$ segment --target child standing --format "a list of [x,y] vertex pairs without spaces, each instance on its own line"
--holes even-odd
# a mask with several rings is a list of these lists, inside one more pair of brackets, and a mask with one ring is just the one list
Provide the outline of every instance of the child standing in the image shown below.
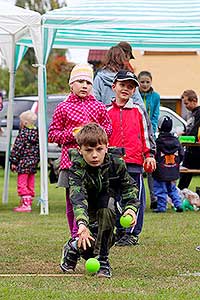
[[18,194],[21,198],[19,206],[13,209],[16,212],[31,212],[32,201],[35,194],[34,188],[35,178],[35,174],[37,170],[37,166],[39,162],[39,143],[38,130],[35,124],[37,119],[37,115],[29,110],[24,112],[20,116],[20,130],[17,136],[13,147],[10,156],[11,170],[18,173],[17,182],[17,188]]
[[137,182],[139,189],[139,196],[140,204],[137,217],[137,223],[135,227],[127,230],[125,233],[119,225],[117,225],[117,233],[120,239],[116,243],[117,246],[126,246],[136,245],[138,242],[138,237],[142,230],[145,205],[146,200],[142,172],[143,174],[143,164],[147,162],[147,166],[151,165],[151,166],[154,171],[156,164],[154,157],[154,151],[150,139],[147,122],[143,109],[139,105],[134,103],[131,97],[135,90],[135,89],[139,84],[136,76],[129,71],[124,70],[120,70],[116,75],[114,79],[112,88],[116,95],[116,97],[108,109],[108,112],[112,122],[113,131],[109,141],[109,146],[123,147],[125,150],[125,158],[124,156],[128,171],[132,178]]
[[58,183],[58,186],[62,186],[66,187],[66,212],[70,230],[72,237],[77,236],[77,227],[73,211],[72,205],[69,199],[69,192],[66,186],[66,179],[68,176],[68,170],[71,165],[68,153],[69,148],[76,148],[77,144],[75,138],[77,131],[83,126],[89,123],[94,122],[99,123],[105,130],[109,137],[110,136],[112,129],[111,123],[105,105],[97,100],[91,95],[93,80],[93,69],[87,64],[79,64],[74,67],[71,72],[69,81],[71,92],[67,98],[57,106],[53,115],[52,123],[50,124],[48,136],[50,142],[54,142],[62,146],[62,150],[60,166],[60,171]]
[[[160,95],[156,92],[154,90],[152,86],[152,76],[150,72],[148,71],[141,71],[138,76],[138,80],[140,85],[139,87],[139,91],[144,103],[151,122],[154,135],[154,139],[157,130],[158,124],[159,113],[160,103]],[[154,194],[153,189],[153,180],[152,173],[147,173],[147,177],[149,190],[150,194],[150,208],[155,209],[157,206],[157,200]]]
[[77,262],[80,256],[86,259],[97,256],[100,263],[100,269],[97,273],[97,277],[103,277],[110,278],[112,274],[108,258],[110,249],[114,242],[114,230],[116,217],[115,214],[115,197],[119,192],[121,196],[123,205],[123,215],[132,215],[132,226],[136,221],[136,213],[139,202],[137,197],[138,191],[136,184],[127,172],[124,160],[107,152],[108,139],[105,131],[98,124],[92,123],[83,127],[76,136],[77,144],[79,145],[78,149],[70,149],[72,165],[69,170],[69,183],[70,199],[72,203],[78,227],[78,237],[70,239],[64,246],[61,268],[64,272],[74,272]]
[[182,202],[177,189],[175,181],[179,178],[179,167],[181,162],[183,158],[183,149],[177,137],[170,133],[172,129],[172,119],[167,116],[163,116],[159,121],[158,128],[160,133],[156,141],[157,150],[156,155],[156,159],[157,165],[156,169],[153,174],[154,182],[154,192],[157,199],[157,207],[153,212],[166,212],[167,204],[167,195],[171,198],[175,208],[177,212],[183,212]]

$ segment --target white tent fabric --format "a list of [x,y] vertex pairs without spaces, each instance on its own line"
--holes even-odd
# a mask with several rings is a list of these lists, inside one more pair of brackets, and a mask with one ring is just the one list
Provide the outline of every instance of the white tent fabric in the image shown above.
[[[41,160],[47,160],[47,145],[45,127],[41,126],[46,117],[45,102],[46,104],[46,69],[45,67],[51,48],[74,48],[107,48],[121,41],[127,41],[136,49],[146,50],[183,51],[195,51],[200,50],[200,0],[136,0],[132,1],[128,0],[71,0],[66,7],[48,12],[42,16],[42,20],[43,24],[42,29],[43,56],[39,62],[39,81],[41,97],[40,106],[40,123],[41,137],[44,136],[44,146]],[[47,185],[45,179],[47,167],[44,163],[43,170],[42,194],[41,198],[45,200],[44,205],[44,213],[48,212]],[[18,43],[20,45],[31,45],[31,41],[24,36]]]
[[[109,47],[122,40],[130,42],[135,49],[140,49],[151,50],[156,49],[163,50],[196,50],[200,48],[200,0],[136,0],[132,1],[128,0],[93,0],[87,1],[83,0],[69,2],[69,6],[63,8],[47,12],[43,17],[44,29],[54,31],[54,42],[53,47],[57,48],[66,47],[87,47],[92,48]],[[45,44],[49,44],[46,39]]]
[[[0,47],[6,61],[10,74],[9,98],[7,132],[7,142],[6,160],[4,182],[4,188],[2,201],[7,204],[8,198],[9,176],[9,157],[11,141],[13,118],[13,113],[12,108],[13,104],[15,81],[15,73],[21,59],[26,51],[28,46],[33,45],[38,64],[38,92],[40,101],[39,102],[39,131],[40,141],[41,169],[41,198],[44,200],[41,206],[41,213],[48,214],[48,204],[43,204],[48,201],[47,190],[48,183],[47,168],[47,158],[44,156],[47,151],[47,145],[46,128],[45,123],[42,117],[45,114],[43,85],[39,84],[44,81],[43,79],[43,68],[44,70],[43,61],[42,41],[41,30],[41,16],[39,13],[25,9],[0,1],[1,8],[0,15]],[[24,36],[28,36],[27,43],[21,46],[15,44]]]

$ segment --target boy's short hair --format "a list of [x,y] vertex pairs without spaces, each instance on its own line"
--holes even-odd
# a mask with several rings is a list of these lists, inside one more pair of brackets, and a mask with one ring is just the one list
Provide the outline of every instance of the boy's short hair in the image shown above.
[[195,91],[193,90],[185,90],[182,95],[181,98],[185,97],[184,96],[188,98],[188,102],[189,100],[190,102],[194,100],[196,100],[198,103],[198,97]]
[[103,145],[107,145],[108,143],[108,138],[106,133],[104,129],[99,125],[95,123],[90,123],[86,125],[77,133],[76,137],[76,141],[80,148],[82,145],[87,146],[94,147],[98,145],[98,144]]

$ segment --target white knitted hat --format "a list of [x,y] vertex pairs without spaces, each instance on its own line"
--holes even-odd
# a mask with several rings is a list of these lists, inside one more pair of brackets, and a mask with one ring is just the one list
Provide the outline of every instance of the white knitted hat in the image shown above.
[[74,81],[81,80],[86,80],[93,84],[93,70],[90,66],[89,64],[77,64],[72,70],[70,75],[69,84],[73,83]]

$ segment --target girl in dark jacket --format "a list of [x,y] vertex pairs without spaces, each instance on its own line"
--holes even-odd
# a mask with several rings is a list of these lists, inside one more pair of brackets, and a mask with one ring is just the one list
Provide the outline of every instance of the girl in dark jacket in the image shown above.
[[39,162],[39,143],[38,130],[35,125],[37,119],[37,115],[29,110],[24,112],[20,116],[20,130],[17,136],[11,152],[10,158],[11,166],[11,170],[18,173],[17,182],[17,188],[18,194],[21,198],[19,206],[13,209],[16,212],[31,212],[32,200],[35,195],[34,186],[35,178],[35,174],[37,170],[37,166]]

